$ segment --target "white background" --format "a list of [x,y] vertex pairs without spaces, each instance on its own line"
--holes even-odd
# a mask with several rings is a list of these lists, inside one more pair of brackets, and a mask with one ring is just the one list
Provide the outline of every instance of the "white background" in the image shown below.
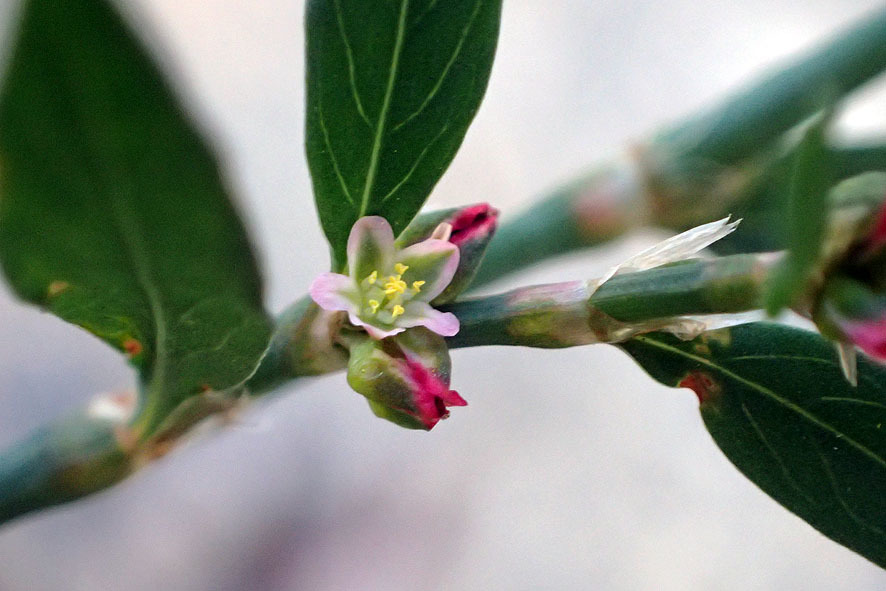
[[[659,387],[615,348],[600,346],[560,351],[494,348],[454,352],[454,385],[470,403],[429,433],[408,432],[374,418],[361,398],[348,390],[341,374],[308,381],[246,412],[236,425],[187,446],[103,495],[17,521],[0,530],[0,591],[67,590],[280,591],[284,590],[591,589],[644,590],[884,589],[885,572],[820,535],[759,491],[730,465],[703,430],[692,392]],[[489,200],[507,215],[606,156],[708,102],[767,67],[881,5],[877,0],[646,1],[642,0],[506,0],[500,48],[487,97],[458,157],[432,196],[431,207]],[[140,0],[127,5],[221,153],[267,273],[267,304],[275,312],[304,292],[313,275],[326,269],[326,249],[315,219],[303,150],[303,2],[292,0]],[[82,405],[96,392],[129,387],[133,378],[115,353],[87,334],[13,300],[5,290],[0,296],[0,443],[7,446],[41,423]],[[647,234],[591,254],[577,255],[513,279],[508,285],[589,277],[657,237]],[[844,133],[862,137],[886,130],[883,84],[864,92],[840,125]],[[10,22],[12,0],[0,0],[0,22]]]

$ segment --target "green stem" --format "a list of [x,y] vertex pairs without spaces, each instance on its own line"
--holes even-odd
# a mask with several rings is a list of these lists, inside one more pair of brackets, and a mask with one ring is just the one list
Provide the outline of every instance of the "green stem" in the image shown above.
[[597,342],[620,342],[642,332],[680,326],[675,317],[742,312],[761,308],[764,281],[778,256],[774,254],[742,254],[710,260],[693,260],[640,272],[616,275],[592,293],[587,282],[574,282],[517,289],[507,293],[458,302],[446,308],[458,316],[462,327],[457,336],[448,339],[451,347],[495,345],[516,345],[549,348],[557,348]]
[[772,144],[780,135],[817,111],[830,105],[886,69],[886,9],[879,9],[817,48],[794,60],[776,72],[765,77],[706,112],[689,120],[662,134],[656,144],[666,146],[671,157],[681,161],[702,160],[728,164],[737,162],[755,153],[763,147]]
[[2,453],[0,460],[0,524],[36,510],[74,500],[107,487],[121,480],[133,470],[134,464],[130,455],[122,447],[117,424],[112,421],[90,416],[88,412],[43,427]]

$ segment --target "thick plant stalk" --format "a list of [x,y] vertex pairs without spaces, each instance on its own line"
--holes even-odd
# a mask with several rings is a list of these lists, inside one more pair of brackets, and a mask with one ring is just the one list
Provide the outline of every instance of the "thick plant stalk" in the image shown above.
[[[755,309],[760,306],[762,281],[776,258],[772,253],[690,261],[639,272],[616,275],[592,293],[593,282],[585,281],[537,286],[451,305],[448,309],[458,315],[463,327],[457,336],[447,340],[451,347],[490,345],[517,345],[550,348],[595,343],[618,343],[638,333],[662,329],[682,330],[687,328],[679,316],[730,313]],[[112,485],[149,460],[168,452],[193,425],[209,416],[235,408],[243,391],[210,392],[183,405],[149,441],[140,441],[130,432],[126,417],[135,401],[120,401],[115,397],[101,399],[80,414],[46,427],[0,455],[0,523],[42,508],[72,500]],[[302,299],[280,317],[274,341],[258,371],[247,385],[248,394],[260,397],[300,378],[344,369],[348,361],[343,349],[336,344],[328,320],[315,306]],[[704,326],[690,324],[687,330]]]
[[[521,288],[506,293],[462,301],[443,308],[457,315],[462,326],[457,336],[446,339],[451,347],[491,345],[514,345],[547,348],[566,347],[594,343],[618,343],[639,333],[670,328],[680,329],[680,317],[706,315],[729,314],[759,309],[762,303],[762,289],[768,273],[779,257],[778,253],[735,255],[708,260],[691,260],[643,271],[616,275],[594,290],[595,281],[578,281]],[[251,394],[260,395],[290,380],[344,368],[348,359],[343,355],[324,357],[321,352],[335,352],[334,334],[318,332],[318,325],[327,326],[327,320],[318,319],[317,308],[301,301],[282,316],[272,345],[261,367],[248,385]],[[326,368],[318,365],[317,358],[325,358]],[[311,334],[322,338],[303,338]]]
[[0,523],[41,508],[71,501],[114,484],[131,473],[137,464],[131,448],[134,441],[128,434],[127,421],[135,403],[134,396],[110,395],[98,399],[86,408],[83,412],[42,427],[23,440],[4,451],[0,459]]
[[721,165],[735,163],[754,154],[813,113],[830,105],[883,71],[886,66],[886,9],[880,9],[781,69],[760,79],[708,111],[693,117],[662,134],[653,144],[677,161],[688,162],[695,160],[714,161]]
[[710,260],[694,260],[640,272],[615,276],[594,291],[594,281],[581,281],[516,289],[506,293],[461,302],[447,308],[459,317],[462,327],[458,335],[448,339],[451,347],[494,345],[516,345],[547,348],[556,348],[595,343],[619,343],[638,334],[655,330],[669,330],[688,337],[705,328],[706,323],[682,317],[713,314],[728,314],[758,309],[761,303],[763,285],[778,255],[774,254],[736,255]]

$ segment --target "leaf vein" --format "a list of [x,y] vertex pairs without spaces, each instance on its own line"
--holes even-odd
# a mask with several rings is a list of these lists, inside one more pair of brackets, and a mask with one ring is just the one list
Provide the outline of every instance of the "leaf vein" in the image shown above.
[[144,237],[139,231],[139,226],[123,202],[124,191],[131,192],[128,176],[113,169],[94,149],[97,144],[94,130],[101,128],[92,122],[88,110],[84,106],[81,96],[75,91],[77,84],[69,84],[71,77],[67,74],[78,69],[70,66],[60,69],[59,78],[65,82],[57,86],[66,91],[78,119],[75,123],[80,129],[80,137],[88,138],[84,147],[92,169],[105,185],[101,189],[107,192],[111,206],[111,212],[127,257],[131,265],[136,278],[136,282],[144,295],[154,323],[154,343],[153,362],[151,366],[151,383],[161,388],[165,387],[169,352],[167,348],[168,341],[166,313],[161,298],[150,269],[150,258],[144,243]]
[[826,457],[819,448],[815,446],[817,454],[821,462],[835,498],[843,509],[846,514],[851,520],[864,529],[869,530],[877,534],[881,537],[886,537],[886,533],[883,529],[871,524],[856,514],[843,497],[836,477]]
[[392,131],[397,131],[422,113],[427,106],[438,93],[449,73],[454,63],[458,58],[466,40],[483,4],[483,0],[478,0],[472,13],[462,31],[460,39],[441,74],[429,93],[417,109],[404,120],[394,127]]
[[805,498],[810,505],[816,506],[818,505],[796,481],[792,476],[787,466],[775,448],[769,441],[764,432],[752,415],[746,404],[742,402],[741,407],[742,411],[751,426],[767,450],[779,466],[785,479],[790,485],[793,488]]
[[844,402],[880,408],[886,410],[886,404],[881,403],[874,401],[844,397],[839,397],[823,396],[820,400],[827,402]]
[[349,82],[352,96],[356,105],[358,113],[368,126],[372,129],[372,125],[365,111],[357,88],[356,79],[356,70],[353,52],[349,39],[346,33],[340,2],[342,0],[334,0],[337,24],[340,36],[345,49],[346,56],[348,64]]
[[409,180],[420,164],[429,150],[437,141],[449,128],[449,123],[447,123],[436,135],[430,142],[428,142],[421,152],[413,165],[401,181],[396,184],[393,189],[382,198],[381,203],[384,203],[391,197]]
[[[346,182],[342,174],[331,143],[327,127],[325,123],[325,118],[322,106],[322,98],[318,98],[317,108],[318,112],[318,119],[326,148],[326,153],[328,153],[334,171],[343,193],[348,202],[352,205],[355,205],[354,201]],[[318,94],[322,94],[322,89]]]
[[415,20],[412,24],[412,28],[416,27],[425,17],[429,13],[434,9],[438,2],[438,0],[432,0],[425,9]]
[[369,202],[376,178],[381,152],[382,139],[385,131],[385,125],[389,112],[405,35],[405,24],[410,0],[403,0],[401,4],[397,30],[387,84],[373,139],[373,144],[367,169],[366,178],[358,218],[366,215],[369,209]]
[[757,391],[777,403],[794,412],[804,419],[817,427],[834,435],[853,447],[882,467],[886,469],[886,459],[880,457],[877,453],[843,433],[833,426],[816,417],[804,408],[780,396],[770,389],[760,384],[751,381],[737,374],[702,357],[691,354],[656,340],[648,336],[634,337],[652,346],[692,360],[717,371],[727,377],[744,384],[753,390]]

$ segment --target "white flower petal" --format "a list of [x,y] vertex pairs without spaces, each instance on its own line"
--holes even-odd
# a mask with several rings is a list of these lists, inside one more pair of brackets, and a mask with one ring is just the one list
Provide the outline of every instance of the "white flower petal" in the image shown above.
[[368,216],[358,219],[351,230],[347,246],[347,253],[350,276],[358,282],[369,276],[374,270],[384,274],[388,267],[393,264],[392,258],[394,251],[394,236],[390,225],[385,218],[378,216]]
[[311,298],[322,308],[329,311],[342,311],[357,312],[359,308],[359,292],[354,280],[347,276],[336,273],[323,273],[313,280],[309,290]]
[[403,278],[410,285],[417,280],[425,282],[420,291],[415,297],[419,300],[430,301],[442,292],[451,281],[458,267],[459,259],[459,252],[457,247],[450,242],[434,239],[429,239],[408,247],[395,254],[396,262],[400,262],[409,267]]
[[440,335],[446,337],[453,336],[458,333],[460,327],[458,319],[454,314],[446,312],[441,312],[433,308],[428,303],[417,301],[412,301],[407,304],[405,308],[405,313],[397,319],[397,325],[409,328],[417,326],[423,326]]

